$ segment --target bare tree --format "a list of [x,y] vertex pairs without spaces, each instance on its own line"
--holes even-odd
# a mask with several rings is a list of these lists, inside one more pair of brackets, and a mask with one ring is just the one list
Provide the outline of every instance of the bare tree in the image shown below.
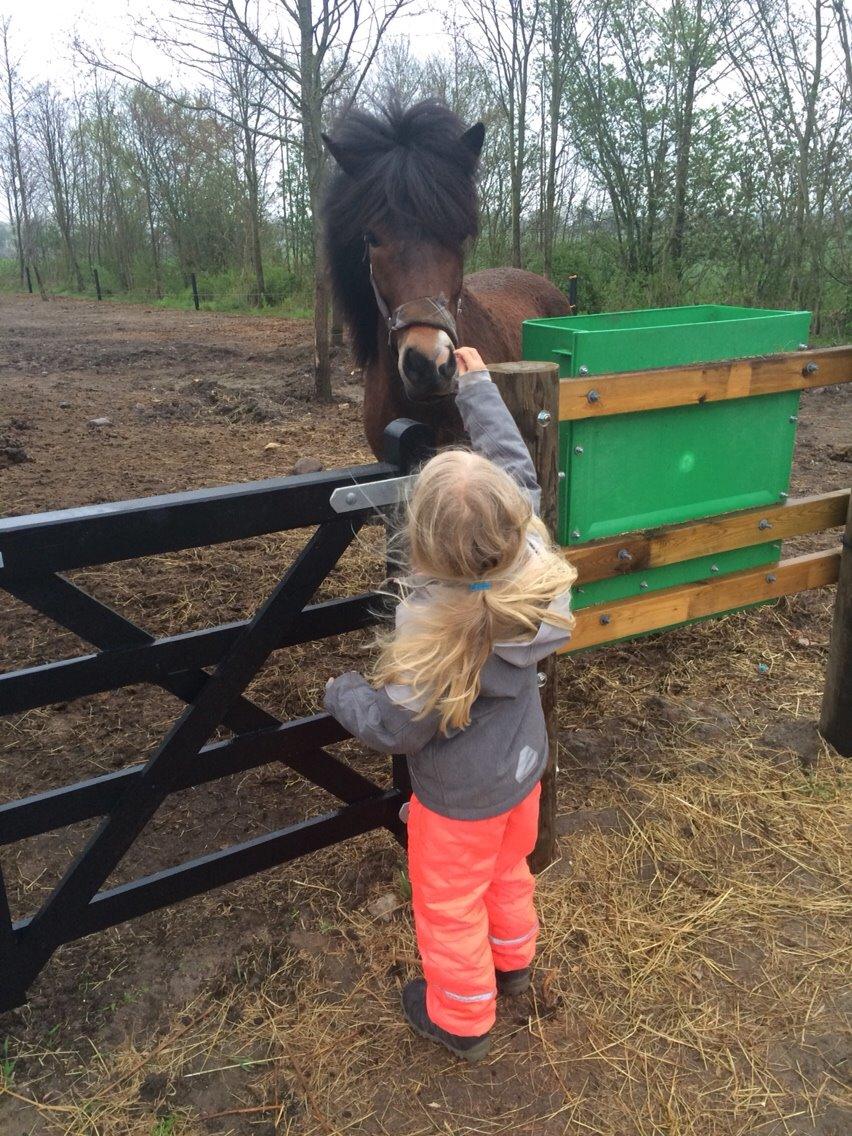
[[14,202],[19,251],[23,267],[32,266],[42,299],[47,299],[42,276],[36,260],[30,201],[30,184],[29,172],[24,161],[20,109],[21,86],[18,63],[12,61],[10,40],[11,18],[0,21],[0,41],[2,48],[3,82],[8,139],[6,147],[10,169],[11,196]]
[[819,292],[818,280],[826,269],[825,211],[838,188],[848,201],[852,189],[850,155],[852,148],[852,89],[848,47],[848,20],[842,0],[810,0],[807,6],[784,0],[743,0],[744,21],[728,30],[725,47],[736,70],[763,143],[767,168],[774,182],[773,210],[781,212],[784,252],[780,263],[789,278],[789,302],[801,307]]
[[673,197],[670,209],[671,227],[668,244],[669,259],[677,276],[681,276],[686,222],[688,180],[692,147],[699,72],[706,65],[711,33],[705,18],[703,0],[674,0],[668,14],[669,40],[672,47],[672,76],[673,130],[675,154]]
[[62,240],[67,271],[78,292],[84,291],[84,282],[77,255],[75,239],[76,233],[74,167],[69,129],[70,124],[67,100],[47,82],[35,88],[32,95],[29,117],[30,131],[37,144],[50,194],[54,218]]
[[470,43],[481,54],[493,79],[506,125],[507,137],[507,156],[509,168],[512,245],[512,264],[522,267],[522,220],[525,184],[529,157],[527,150],[530,117],[531,67],[533,50],[541,13],[541,0],[462,0],[477,33]]
[[540,98],[542,119],[541,132],[542,169],[541,174],[541,242],[544,274],[551,279],[553,272],[553,249],[555,240],[560,166],[565,146],[563,131],[566,92],[571,53],[570,31],[575,17],[570,0],[544,0],[541,25],[542,61],[542,89]]
[[332,398],[330,361],[329,290],[319,220],[325,157],[322,135],[328,108],[333,105],[339,92],[345,89],[350,100],[357,98],[387,29],[409,0],[292,0],[280,0],[270,5],[279,18],[276,32],[261,31],[256,6],[248,0],[208,0],[222,11],[223,25],[229,28],[228,34],[242,37],[246,57],[256,59],[264,74],[294,110],[301,125],[302,152],[313,226],[315,356],[315,396],[322,402]]
[[130,117],[133,128],[130,133],[129,148],[132,155],[132,168],[145,202],[145,216],[149,242],[155,297],[160,300],[164,292],[161,249],[161,227],[159,222],[160,202],[157,186],[156,171],[150,145],[146,144],[145,133],[146,122],[145,109],[134,96],[130,98]]
[[[276,115],[274,88],[268,78],[257,50],[236,31],[223,0],[174,0],[170,19],[141,25],[137,30],[174,61],[200,74],[209,90],[210,98],[192,99],[185,94],[164,90],[162,84],[151,85],[158,94],[171,99],[183,109],[196,109],[207,115],[212,109],[234,128],[235,163],[244,193],[248,256],[254,283],[252,301],[262,303],[266,291],[261,236],[264,214],[265,176],[272,154],[271,145],[281,134],[284,124]],[[148,85],[140,74],[133,74],[134,82]],[[123,75],[128,73],[113,63],[109,67]],[[246,14],[252,7],[246,3]]]

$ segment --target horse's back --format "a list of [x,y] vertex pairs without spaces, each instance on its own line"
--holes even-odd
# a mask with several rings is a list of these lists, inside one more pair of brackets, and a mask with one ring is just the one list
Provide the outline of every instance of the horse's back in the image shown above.
[[525,319],[570,315],[570,305],[565,295],[545,277],[516,268],[495,268],[479,271],[464,278],[465,293],[460,331],[464,342],[478,347],[488,362],[508,361],[521,357],[521,325]]

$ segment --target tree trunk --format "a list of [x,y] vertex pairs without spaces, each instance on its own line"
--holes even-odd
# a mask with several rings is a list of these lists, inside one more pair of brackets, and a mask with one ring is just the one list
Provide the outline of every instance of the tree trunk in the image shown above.
[[[35,267],[35,250],[30,220],[27,187],[22,160],[15,94],[14,72],[9,55],[8,26],[3,27],[3,40],[9,133],[9,149],[12,171],[13,184],[17,184],[17,191],[20,221],[20,234],[19,241],[25,268],[29,266]],[[36,270],[36,275],[42,300],[47,300],[40,274]]]
[[543,227],[543,270],[546,277],[552,280],[553,268],[552,262],[556,223],[556,200],[559,124],[562,106],[565,61],[562,45],[565,33],[565,19],[564,0],[554,0],[550,7],[550,33],[552,41],[550,65],[551,69],[549,89],[547,138],[548,147],[546,164]]
[[257,159],[257,143],[247,122],[243,127],[244,145],[244,172],[248,193],[249,231],[251,265],[255,283],[256,301],[258,305],[263,302],[266,291],[261,248],[261,227]]
[[686,223],[686,199],[693,130],[695,94],[700,55],[700,35],[702,15],[702,0],[697,0],[694,16],[695,24],[690,51],[677,148],[674,190],[672,208],[673,219],[669,248],[670,258],[677,279],[681,280],[684,238]]
[[159,250],[153,211],[150,183],[146,182],[145,190],[147,218],[154,276],[155,294],[157,299],[162,299],[163,289]]
[[320,402],[332,401],[329,331],[329,291],[320,221],[321,185],[324,163],[321,135],[322,103],[319,66],[314,54],[313,25],[311,0],[298,0],[298,9],[300,30],[301,94],[301,117],[305,170],[308,183],[313,235],[315,369],[315,397]]
[[15,233],[16,257],[18,261],[19,275],[22,286],[25,282],[25,263],[22,240],[20,216],[18,205],[18,196],[13,170],[6,188],[7,208]]

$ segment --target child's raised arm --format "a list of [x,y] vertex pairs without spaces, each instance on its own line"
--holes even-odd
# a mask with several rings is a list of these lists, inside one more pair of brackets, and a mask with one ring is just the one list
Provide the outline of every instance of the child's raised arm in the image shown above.
[[541,490],[538,484],[534,466],[526,446],[514,421],[478,352],[475,348],[461,347],[455,353],[459,369],[458,389],[456,402],[473,449],[505,470],[529,494],[535,513],[540,513]]

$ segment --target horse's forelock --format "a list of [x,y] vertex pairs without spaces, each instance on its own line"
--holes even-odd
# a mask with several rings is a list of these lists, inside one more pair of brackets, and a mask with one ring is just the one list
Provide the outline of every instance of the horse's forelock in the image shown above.
[[393,102],[377,116],[355,109],[344,116],[332,131],[334,146],[350,173],[337,168],[330,178],[323,208],[326,246],[334,293],[352,332],[356,357],[362,366],[374,356],[377,348],[374,304],[363,254],[363,232],[380,221],[391,228],[458,248],[477,232],[476,157],[461,140],[465,128],[456,115],[440,102],[428,100],[405,109]]

